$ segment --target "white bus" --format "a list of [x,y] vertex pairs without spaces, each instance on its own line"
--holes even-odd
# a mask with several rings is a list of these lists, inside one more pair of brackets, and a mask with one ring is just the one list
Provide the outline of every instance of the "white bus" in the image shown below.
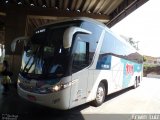
[[112,33],[105,25],[99,22],[89,18],[79,17],[57,22],[37,28],[31,37],[21,37],[14,40],[12,44],[12,50],[15,50],[16,40],[23,40],[25,44],[21,68],[18,79],[18,94],[22,97],[30,101],[46,106],[58,109],[69,109],[91,101],[92,101],[95,106],[99,106],[104,102],[106,95],[110,94],[128,87],[133,86],[136,88],[140,82],[142,78],[143,65],[142,64],[142,57],[132,46],[127,43],[121,38]]

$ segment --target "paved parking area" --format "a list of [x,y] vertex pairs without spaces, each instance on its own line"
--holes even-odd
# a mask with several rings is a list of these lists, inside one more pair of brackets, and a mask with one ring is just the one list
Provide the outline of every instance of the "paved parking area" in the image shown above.
[[159,120],[160,118],[160,93],[159,95],[160,89],[160,79],[148,78],[144,78],[142,82],[141,86],[136,89],[129,88],[121,91],[114,94],[109,95],[106,99],[105,103],[99,107],[93,107],[88,104],[85,104],[67,111],[62,111],[53,109],[36,104],[27,101],[19,97],[14,86],[10,86],[10,90],[9,94],[5,96],[1,95],[2,90],[2,86],[0,86],[0,114],[1,119],[5,118],[6,117],[14,118],[20,120],[29,120],[33,119],[46,120],[56,120],[54,119],[63,120],[69,120],[73,119],[80,120],[90,120],[95,119],[95,118],[100,120],[103,119],[109,120],[114,119],[124,119],[131,120],[134,114],[154,114],[158,115],[159,113]]

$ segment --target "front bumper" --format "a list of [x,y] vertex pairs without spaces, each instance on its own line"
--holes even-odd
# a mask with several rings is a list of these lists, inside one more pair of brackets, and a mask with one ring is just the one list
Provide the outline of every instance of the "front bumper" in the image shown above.
[[46,94],[39,94],[30,92],[23,89],[18,85],[20,84],[17,84],[17,86],[18,94],[23,98],[32,102],[36,103],[49,107],[53,108],[60,109],[64,110],[69,109],[70,97],[70,87],[67,88],[60,91]]

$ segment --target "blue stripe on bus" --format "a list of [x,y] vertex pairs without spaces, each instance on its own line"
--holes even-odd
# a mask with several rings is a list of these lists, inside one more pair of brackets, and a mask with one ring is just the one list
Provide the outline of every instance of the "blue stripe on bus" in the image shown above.
[[103,54],[104,55],[100,54],[99,57],[96,67],[96,69],[103,70],[110,70],[111,68],[111,62],[112,56],[111,55],[107,55]]

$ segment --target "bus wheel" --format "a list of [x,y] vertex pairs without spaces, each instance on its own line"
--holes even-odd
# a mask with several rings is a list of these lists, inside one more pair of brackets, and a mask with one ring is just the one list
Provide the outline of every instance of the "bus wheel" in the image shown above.
[[106,93],[105,87],[103,83],[101,82],[98,87],[95,100],[93,102],[93,106],[97,107],[98,106],[99,106],[104,102]]

